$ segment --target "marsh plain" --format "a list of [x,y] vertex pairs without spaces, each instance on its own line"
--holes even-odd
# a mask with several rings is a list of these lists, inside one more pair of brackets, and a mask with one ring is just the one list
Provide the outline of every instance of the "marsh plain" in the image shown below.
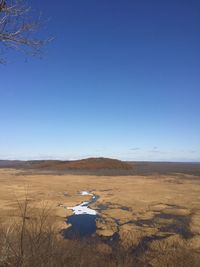
[[[104,242],[112,249],[112,242],[121,246],[126,250],[131,250],[139,254],[148,254],[150,250],[158,253],[159,257],[155,257],[152,266],[159,266],[164,256],[159,250],[176,245],[184,246],[186,250],[193,252],[196,258],[200,250],[200,176],[186,173],[173,172],[164,174],[159,172],[146,175],[120,175],[116,176],[112,175],[93,175],[49,172],[47,173],[33,170],[10,168],[1,168],[0,173],[0,219],[2,224],[7,224],[12,220],[17,218],[18,202],[28,198],[29,206],[36,212],[46,205],[50,208],[52,217],[57,227],[58,234],[69,229],[73,226],[67,222],[69,217],[73,216],[73,210],[69,207],[73,207],[81,203],[88,203],[91,199],[91,195],[99,196],[89,204],[89,208],[97,212],[95,219],[96,227],[83,238],[98,238]],[[82,238],[77,232],[77,238]],[[80,194],[80,192],[89,192],[84,194]]]

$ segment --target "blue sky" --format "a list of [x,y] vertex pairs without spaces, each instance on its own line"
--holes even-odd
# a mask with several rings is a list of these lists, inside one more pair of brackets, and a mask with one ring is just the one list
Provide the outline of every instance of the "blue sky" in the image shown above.
[[45,36],[54,36],[55,40],[45,48],[43,59],[29,58],[13,53],[6,54],[9,64],[0,67],[0,159],[32,159],[49,158],[72,159],[96,156],[112,157],[130,160],[191,161],[200,161],[200,15],[200,1],[170,0],[166,1],[154,0],[121,1],[115,0],[70,0],[63,0],[58,2],[33,0],[31,4],[35,10],[42,10],[43,17],[49,19],[46,27],[40,33]]

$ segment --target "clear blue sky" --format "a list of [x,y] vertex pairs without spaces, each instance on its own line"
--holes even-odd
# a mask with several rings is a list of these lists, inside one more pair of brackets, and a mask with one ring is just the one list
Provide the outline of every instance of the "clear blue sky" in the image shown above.
[[45,19],[51,18],[43,32],[44,36],[54,36],[55,40],[45,49],[45,55],[42,60],[22,57],[13,53],[7,55],[10,63],[5,66],[0,66],[0,159],[29,159],[52,158],[71,159],[95,156],[101,156],[132,160],[200,161],[200,1],[196,0],[126,0],[77,0],[47,1],[31,0],[34,9],[41,10]]

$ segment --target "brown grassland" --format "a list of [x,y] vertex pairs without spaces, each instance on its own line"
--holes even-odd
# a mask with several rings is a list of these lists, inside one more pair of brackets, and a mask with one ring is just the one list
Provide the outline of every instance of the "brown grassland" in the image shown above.
[[[157,267],[174,266],[200,266],[200,177],[181,173],[147,175],[105,176],[64,174],[60,175],[39,173],[17,169],[5,168],[0,170],[0,221],[1,225],[0,238],[0,266],[82,266],[153,266]],[[65,223],[66,218],[73,213],[65,207],[73,206],[83,201],[89,200],[90,196],[82,196],[77,193],[83,190],[90,191],[99,197],[97,201],[90,206],[100,212],[97,221],[97,235],[102,238],[90,238],[79,240],[64,240],[60,231],[70,226]],[[106,237],[111,237],[114,233],[118,233],[118,240],[112,244],[104,241]]]

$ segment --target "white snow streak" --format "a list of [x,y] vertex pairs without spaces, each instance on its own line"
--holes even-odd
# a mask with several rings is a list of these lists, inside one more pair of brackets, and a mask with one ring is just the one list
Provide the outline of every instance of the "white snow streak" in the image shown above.
[[[88,207],[88,206],[90,202],[82,202],[82,203],[73,207],[68,207],[68,209],[72,210],[75,215],[81,215],[85,214],[90,215],[96,215],[97,213],[96,211]],[[80,194],[83,195],[91,195],[94,200],[95,196],[92,194],[86,191],[81,191]]]

